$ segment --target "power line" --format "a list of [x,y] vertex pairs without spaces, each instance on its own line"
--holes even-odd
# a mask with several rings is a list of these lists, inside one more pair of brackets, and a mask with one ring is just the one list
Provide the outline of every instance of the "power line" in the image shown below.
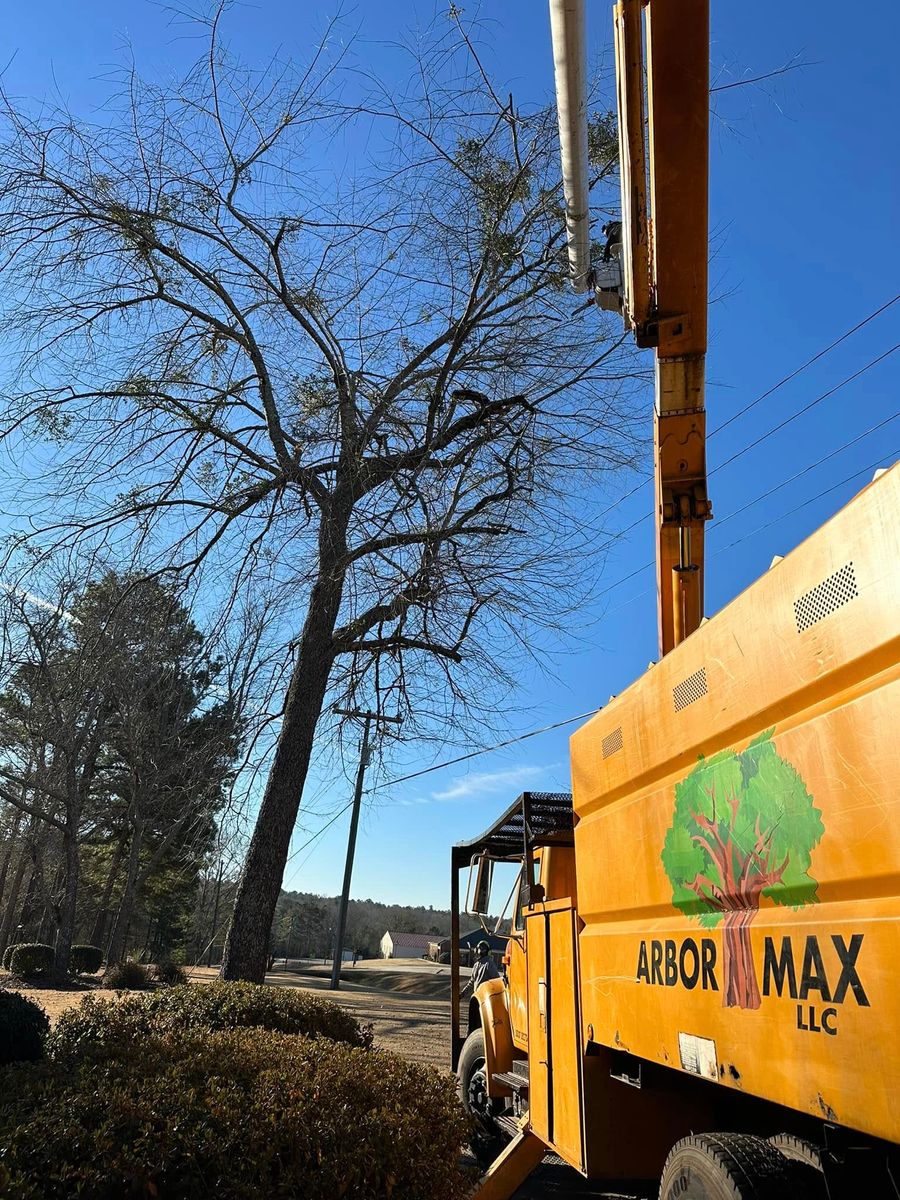
[[[835,348],[890,308],[900,299],[900,292],[843,333],[796,368],[709,432],[708,439],[712,438],[805,371]],[[652,480],[653,474],[643,476],[639,482],[608,507],[604,515],[608,515]],[[628,532],[647,517],[642,517],[622,532]]]
[[804,508],[857,478],[860,475],[878,469],[883,463],[886,457],[895,460],[900,453],[900,448],[881,455],[868,466],[860,468],[844,479],[832,485],[810,498],[797,505],[792,509],[740,537],[726,546],[717,549],[716,553],[721,554],[758,533],[767,529],[800,511]]
[[[879,363],[900,348],[898,343],[816,398],[716,467],[709,473],[711,477],[751,449],[756,447],[773,435]],[[897,414],[893,414],[888,418],[790,478],[781,482],[743,506],[746,509],[766,498],[775,491],[802,476],[896,418]],[[654,565],[655,560],[651,560],[606,587],[597,596],[597,600]],[[609,546],[616,540],[652,517],[649,511],[637,519],[604,545]],[[719,521],[712,528],[718,527],[737,514],[733,513]]]
[[808,403],[799,410],[747,445],[723,462],[717,465],[710,475],[714,474],[735,461],[749,451],[755,448],[771,436],[780,431],[797,419],[875,366],[900,349],[900,343],[897,343],[827,391]]
[[[709,558],[714,558],[744,541],[794,515],[806,507],[862,475],[881,467],[885,459],[897,460],[900,455],[900,447],[895,450],[882,455],[868,466],[860,468],[842,480],[832,485],[770,521],[741,536],[725,546],[717,548],[710,553]],[[637,600],[650,592],[653,588],[648,588],[632,596],[605,614],[609,617],[629,606]],[[644,570],[655,564],[651,562],[638,570]],[[721,525],[729,517],[718,523]],[[779,490],[773,487],[772,491]]]
[[332,825],[337,821],[340,816],[351,808],[353,804],[352,798],[348,803],[343,806],[314,834],[304,843],[289,855],[285,862],[285,866],[311,845],[315,841]]
[[565,726],[594,715],[601,709],[597,708],[542,727],[486,747],[481,748],[409,774],[391,779],[368,790],[369,793],[411,780],[433,772],[518,743],[539,735]]
[[876,432],[900,418],[900,412],[896,412],[871,427],[850,441],[843,444],[808,466],[772,487],[730,514],[714,523],[713,530],[718,530],[722,525],[783,488],[801,478],[810,472]]
[[[365,790],[365,796],[387,788],[500,749],[565,726],[593,715],[601,710],[598,708],[542,727],[492,745],[484,747],[406,775],[388,780]],[[285,866],[310,846],[354,804],[352,800],[335,812],[331,818],[314,834],[286,858]]]
[[[708,474],[710,478],[723,469],[806,413],[897,351],[900,347],[898,343],[867,363],[849,376],[764,433],[711,470]],[[638,517],[629,525],[618,531],[600,547],[601,552],[651,518],[653,512],[649,511]],[[606,515],[651,480],[653,476],[648,476],[623,496],[603,514]],[[615,587],[631,578],[637,571],[610,586]],[[742,411],[745,411],[759,401],[755,401]],[[720,426],[715,432],[719,432],[725,426]]]
[[786,376],[715,428],[709,435],[711,437],[720,432],[804,371],[897,302],[900,298],[900,292],[859,322]]

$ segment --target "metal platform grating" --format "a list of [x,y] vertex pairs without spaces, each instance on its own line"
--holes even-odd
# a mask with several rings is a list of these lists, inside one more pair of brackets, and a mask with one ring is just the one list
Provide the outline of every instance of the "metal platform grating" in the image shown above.
[[515,802],[494,824],[479,837],[454,847],[454,857],[458,859],[467,854],[485,853],[498,857],[522,855],[525,844],[535,845],[561,835],[571,838],[574,826],[572,793],[524,792]]

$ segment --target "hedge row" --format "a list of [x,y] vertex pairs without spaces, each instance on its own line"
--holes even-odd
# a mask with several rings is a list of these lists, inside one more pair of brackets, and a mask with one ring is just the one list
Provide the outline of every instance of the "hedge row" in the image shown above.
[[[3,953],[2,962],[3,968],[22,978],[30,978],[49,973],[52,969],[54,958],[54,948],[48,945],[36,943],[21,943],[8,946]],[[70,970],[73,974],[96,973],[101,967],[103,959],[102,949],[96,946],[75,944],[71,946],[70,963]]]
[[57,1061],[70,1063],[87,1056],[98,1057],[124,1052],[151,1036],[204,1030],[223,1031],[257,1026],[284,1033],[328,1038],[355,1047],[370,1048],[373,1032],[330,1000],[292,989],[237,982],[204,985],[181,985],[150,993],[112,999],[84,998],[78,1007],[62,1013],[48,1042],[48,1051]]
[[391,1054],[255,1029],[212,1033],[192,1032],[151,1036],[114,1058],[7,1068],[0,1103],[0,1181],[9,1200],[62,1200],[76,1194],[84,1200],[153,1196],[163,1200],[248,1200],[262,1196],[303,1196],[305,1200],[454,1200],[472,1185],[459,1172],[459,1153],[469,1131],[450,1076],[408,1063]]
[[103,950],[98,946],[73,944],[71,948],[70,971],[74,974],[94,974],[99,971],[103,963]]
[[40,977],[52,971],[55,953],[52,946],[36,943],[25,943],[9,946],[4,954],[3,966],[16,976],[25,979]]

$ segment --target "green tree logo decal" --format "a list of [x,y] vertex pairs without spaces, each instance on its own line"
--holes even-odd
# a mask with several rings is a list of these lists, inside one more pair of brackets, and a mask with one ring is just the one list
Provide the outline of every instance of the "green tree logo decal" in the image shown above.
[[772,728],[753,740],[744,752],[726,751],[701,761],[675,790],[675,808],[662,853],[662,862],[673,888],[673,905],[708,928],[723,924],[724,1006],[756,1009],[761,1002],[748,929],[758,911],[763,894],[779,905],[798,907],[817,902],[817,882],[809,873],[812,852],[825,832],[821,816],[797,771],[775,751]]

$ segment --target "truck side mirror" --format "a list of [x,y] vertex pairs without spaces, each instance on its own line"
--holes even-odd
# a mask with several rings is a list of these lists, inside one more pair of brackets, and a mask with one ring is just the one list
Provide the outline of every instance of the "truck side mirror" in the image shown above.
[[493,864],[493,860],[483,855],[477,855],[472,861],[470,868],[469,885],[467,889],[466,912],[476,915],[483,916],[488,916],[491,891]]

